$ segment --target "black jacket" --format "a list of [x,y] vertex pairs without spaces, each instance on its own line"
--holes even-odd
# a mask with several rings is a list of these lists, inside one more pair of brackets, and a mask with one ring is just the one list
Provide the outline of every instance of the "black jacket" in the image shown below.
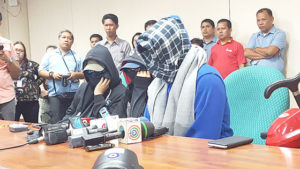
[[[126,97],[130,104],[130,109],[129,116],[132,117],[140,117],[144,115],[144,111],[146,106],[148,97],[147,94],[147,90],[152,80],[152,78],[138,77],[137,75],[134,79],[127,87]],[[141,66],[140,70],[146,70],[145,64],[141,57],[134,51],[135,52],[131,55],[125,57],[123,63],[121,64],[125,65],[128,62],[132,62],[140,65]]]
[[108,88],[104,95],[94,95],[94,88],[87,82],[81,84],[74,97],[73,101],[71,105],[67,110],[64,120],[71,116],[88,117],[101,118],[99,111],[102,107],[106,107],[110,115],[119,115],[119,117],[123,118],[127,116],[126,113],[127,102],[126,93],[126,88],[121,84],[121,80],[118,73],[117,69],[114,63],[111,55],[107,48],[101,45],[97,45],[88,52],[86,57],[83,63],[83,69],[87,64],[89,60],[94,60],[104,67],[110,74],[111,80]]

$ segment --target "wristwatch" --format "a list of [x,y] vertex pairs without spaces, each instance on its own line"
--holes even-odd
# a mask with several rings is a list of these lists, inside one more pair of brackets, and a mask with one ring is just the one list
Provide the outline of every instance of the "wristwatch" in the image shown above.
[[49,79],[52,78],[53,78],[53,76],[54,72],[49,72]]
[[10,64],[14,63],[12,62],[20,59],[17,57],[11,57],[8,63]]

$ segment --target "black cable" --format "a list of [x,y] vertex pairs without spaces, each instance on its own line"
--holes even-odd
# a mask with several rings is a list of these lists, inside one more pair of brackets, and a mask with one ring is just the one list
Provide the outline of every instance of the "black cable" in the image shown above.
[[14,146],[2,148],[0,148],[0,150],[5,150],[19,147],[24,146],[30,143],[28,142],[26,142],[26,143]]

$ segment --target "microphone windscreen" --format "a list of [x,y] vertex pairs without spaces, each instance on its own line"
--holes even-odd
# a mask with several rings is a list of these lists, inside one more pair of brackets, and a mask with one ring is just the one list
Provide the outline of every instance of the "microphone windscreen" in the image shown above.
[[105,169],[103,168],[109,169],[116,168],[137,169],[143,169],[143,168],[140,164],[139,166],[137,155],[132,151],[128,149],[120,148],[111,148],[102,153],[97,159],[93,166],[93,169]]
[[142,137],[143,140],[148,138],[152,136],[154,132],[154,128],[155,130],[153,123],[145,121],[141,121]]

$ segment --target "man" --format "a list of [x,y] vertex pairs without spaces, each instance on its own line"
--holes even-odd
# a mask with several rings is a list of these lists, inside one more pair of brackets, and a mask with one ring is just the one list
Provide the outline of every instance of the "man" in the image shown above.
[[258,65],[269,66],[279,70],[279,71],[283,72],[284,68],[284,51],[286,47],[286,37],[285,33],[281,30],[275,27],[273,23],[274,19],[273,15],[271,10],[267,8],[263,8],[258,10],[256,14],[257,22],[260,32],[254,33],[250,39],[248,43],[244,53],[245,57],[251,60],[250,63],[252,65]]
[[211,49],[216,43],[218,39],[217,38],[215,35],[215,26],[214,22],[210,19],[204,19],[201,23],[201,31],[203,38],[203,48],[205,51],[207,55],[207,59],[208,61],[211,54]]
[[[16,79],[20,74],[19,59],[15,53],[11,41],[8,40],[0,36],[0,119],[3,120],[9,120],[13,121],[15,118],[15,95],[13,79]],[[2,15],[0,11],[0,26],[2,23]]]
[[[195,45],[191,46],[187,31],[186,31],[182,22],[178,16],[172,16],[160,20],[147,31],[141,35],[137,41],[137,49],[144,61],[147,68],[155,78],[148,88],[148,99],[147,108],[144,115],[153,122],[155,126],[164,126],[169,128],[169,134],[172,135],[212,139],[216,139],[231,136],[233,133],[230,127],[230,117],[229,106],[227,100],[224,83],[218,72],[212,67],[206,64],[205,52],[202,48]],[[166,34],[163,32],[170,32],[170,34]]]
[[126,41],[121,39],[117,36],[116,31],[118,28],[119,27],[118,22],[118,18],[116,15],[112,14],[107,14],[103,16],[102,21],[103,26],[104,24],[104,29],[106,33],[106,39],[103,40],[99,42],[102,45],[108,48],[113,58],[113,60],[117,68],[117,70],[120,70],[122,62],[125,57],[125,56],[129,55],[131,51],[130,44]]
[[103,39],[101,35],[97,34],[92,34],[90,37],[90,44],[91,48],[93,48],[97,42],[104,40]]
[[244,56],[244,51],[243,46],[239,43],[233,40],[231,36],[232,29],[231,22],[226,19],[222,19],[218,21],[217,28],[217,35],[219,39],[216,44],[212,47],[211,52],[211,56],[210,56],[208,64],[216,68],[224,79],[232,72],[245,66],[247,62],[246,58]]
[[[51,119],[51,117],[49,115],[50,110],[49,106],[48,91],[48,81],[47,79],[43,79],[43,83],[40,86],[40,90],[39,107],[40,121],[44,123],[49,123]],[[46,48],[46,53],[53,51],[53,50],[57,49],[57,46],[53,45],[48,45]]]
[[103,118],[110,115],[118,115],[122,118],[126,117],[126,110],[127,102],[125,94],[126,88],[122,84],[117,70],[114,64],[110,53],[107,48],[101,45],[97,45],[90,50],[87,54],[85,59],[83,63],[83,69],[86,80],[79,88],[76,92],[74,99],[71,105],[67,110],[66,115],[62,120],[68,120],[68,118],[72,116],[85,117]]
[[79,80],[84,78],[82,71],[82,61],[81,57],[77,55],[78,54],[71,49],[74,39],[73,34],[68,30],[64,30],[59,33],[58,39],[59,41],[59,48],[45,54],[41,63],[39,70],[39,75],[44,78],[49,80],[48,81],[49,102],[50,108],[50,112],[51,119],[50,123],[55,123],[62,119],[65,115],[67,109],[70,105],[73,99],[75,93],[79,86]]
[[155,20],[149,20],[145,23],[144,27],[145,31],[146,31],[152,27],[156,22],[157,24],[157,21]]

